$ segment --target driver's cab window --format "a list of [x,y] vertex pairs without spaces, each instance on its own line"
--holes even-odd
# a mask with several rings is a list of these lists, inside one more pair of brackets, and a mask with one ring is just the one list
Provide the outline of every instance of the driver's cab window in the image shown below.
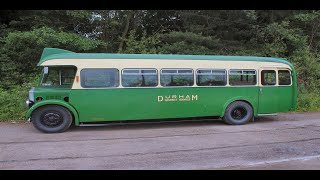
[[43,77],[41,82],[41,86],[48,87],[71,87],[73,83],[76,71],[76,67],[45,67],[43,71]]

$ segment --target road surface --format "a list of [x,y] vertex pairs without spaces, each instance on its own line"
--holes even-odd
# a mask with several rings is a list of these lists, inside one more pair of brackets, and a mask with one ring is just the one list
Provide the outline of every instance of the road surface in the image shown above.
[[73,127],[64,133],[54,134],[45,134],[38,131],[29,123],[24,122],[16,123],[4,122],[0,123],[0,169],[50,169],[72,169],[156,169],[164,170],[168,169],[187,170],[206,169],[210,170],[221,169],[320,169],[320,113],[284,113],[274,117],[261,117],[246,125],[236,126],[227,125],[218,120],[209,120],[193,122],[179,122],[148,124],[120,125],[101,127]]

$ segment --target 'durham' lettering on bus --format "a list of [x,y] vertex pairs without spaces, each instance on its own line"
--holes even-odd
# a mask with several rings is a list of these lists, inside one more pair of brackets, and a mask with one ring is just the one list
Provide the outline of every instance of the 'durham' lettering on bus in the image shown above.
[[162,96],[158,96],[158,102],[168,102],[183,101],[197,101],[198,99],[198,95],[166,95]]

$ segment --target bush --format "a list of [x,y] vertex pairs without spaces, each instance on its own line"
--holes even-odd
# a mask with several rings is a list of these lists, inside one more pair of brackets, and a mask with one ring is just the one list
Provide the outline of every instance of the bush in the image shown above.
[[0,121],[18,120],[22,120],[25,119],[25,114],[26,116],[27,109],[25,106],[25,101],[27,100],[28,96],[28,89],[22,86],[18,86],[8,91],[0,90]]
[[25,102],[28,98],[28,93],[31,87],[35,85],[38,80],[38,76],[37,78],[29,79],[28,81],[32,83],[29,83],[12,87],[10,90],[6,90],[6,91],[0,88],[0,121],[21,120],[25,120],[26,113],[28,109],[25,105]]
[[320,97],[319,92],[303,90],[304,91],[302,91],[298,93],[297,102],[297,111],[299,112],[316,111],[320,111]]

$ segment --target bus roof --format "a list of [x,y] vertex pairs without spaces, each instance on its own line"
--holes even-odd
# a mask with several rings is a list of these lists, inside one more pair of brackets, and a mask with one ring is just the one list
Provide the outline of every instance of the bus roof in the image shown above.
[[41,65],[43,62],[55,59],[159,59],[159,60],[163,59],[186,60],[215,60],[238,61],[252,61],[273,62],[277,62],[287,64],[293,68],[292,64],[287,61],[286,59],[282,58],[263,57],[253,56],[224,56],[202,55],[184,55],[162,54],[122,54],[100,53],[76,53],[71,51],[55,48],[44,48],[43,52],[38,65]]

